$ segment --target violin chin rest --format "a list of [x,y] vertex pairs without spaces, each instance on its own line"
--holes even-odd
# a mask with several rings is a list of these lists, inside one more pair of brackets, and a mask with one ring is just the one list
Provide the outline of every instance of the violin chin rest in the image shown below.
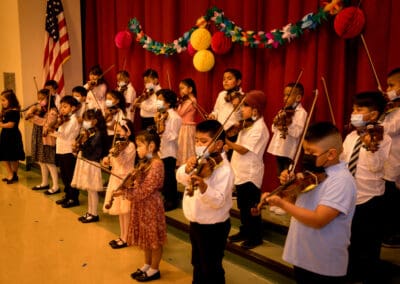
[[316,188],[317,186],[316,184],[312,184],[310,185],[309,185],[302,190],[301,193],[304,193],[312,190]]

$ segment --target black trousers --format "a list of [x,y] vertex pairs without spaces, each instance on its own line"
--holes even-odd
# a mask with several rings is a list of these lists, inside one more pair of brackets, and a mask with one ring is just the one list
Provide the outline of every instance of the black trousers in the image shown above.
[[145,130],[150,127],[155,126],[155,122],[153,117],[141,117],[141,130]]
[[292,159],[291,159],[287,157],[280,156],[276,156],[277,166],[278,167],[277,172],[278,177],[279,177],[282,171],[289,168],[290,164],[292,163]]
[[353,217],[351,231],[351,235],[349,251],[349,260],[348,273],[349,279],[366,283],[380,283],[379,280],[382,275],[379,275],[380,265],[380,253],[383,234],[383,224],[382,220],[383,204],[383,196],[377,196],[364,203],[356,206],[355,212]]
[[384,206],[384,220],[385,225],[384,232],[384,238],[387,239],[395,236],[400,234],[400,223],[399,219],[400,213],[400,190],[396,186],[395,182],[387,181],[385,183]]
[[168,203],[169,206],[176,207],[178,202],[178,198],[177,183],[175,172],[176,164],[176,159],[172,157],[166,157],[168,158],[163,158],[162,160],[164,164],[164,171],[165,175],[164,180],[164,184],[162,189],[162,193],[164,197],[165,202]]
[[225,284],[225,273],[222,264],[223,257],[228,235],[231,227],[230,220],[229,218],[224,222],[213,224],[202,224],[191,222],[190,225],[190,237],[192,248],[193,284]]
[[294,266],[294,271],[296,283],[301,284],[341,284],[346,283],[346,277],[344,276],[340,277],[330,276],[321,275],[301,268],[299,267]]
[[261,193],[260,189],[255,186],[252,182],[247,182],[240,185],[236,185],[237,197],[237,203],[240,210],[240,217],[241,221],[240,232],[244,237],[250,240],[258,241],[262,239],[262,224],[261,215],[255,216],[251,216],[251,208],[256,206],[260,202]]
[[79,192],[80,191],[75,188],[71,187],[71,184],[74,172],[76,162],[76,158],[72,153],[69,153],[65,154],[57,154],[57,158],[59,162],[60,171],[60,175],[63,182],[64,186],[65,197],[68,199],[78,200]]

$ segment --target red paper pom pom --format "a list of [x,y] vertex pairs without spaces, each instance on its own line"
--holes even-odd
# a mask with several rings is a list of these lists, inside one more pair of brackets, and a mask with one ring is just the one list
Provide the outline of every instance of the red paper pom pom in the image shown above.
[[232,41],[230,38],[226,37],[224,33],[219,31],[218,31],[214,33],[211,40],[211,48],[214,52],[215,53],[221,55],[227,53],[231,49],[232,45]]
[[350,38],[358,36],[361,32],[364,26],[365,22],[365,17],[361,9],[354,7],[349,7],[342,10],[336,17],[334,21],[334,28],[336,32],[340,37],[345,38]]
[[132,35],[129,31],[125,30],[126,31],[121,31],[116,34],[115,39],[115,43],[117,47],[121,49],[125,48],[129,48],[131,46],[133,39]]
[[189,41],[187,49],[188,53],[190,56],[195,56],[193,55],[197,52],[193,47]]

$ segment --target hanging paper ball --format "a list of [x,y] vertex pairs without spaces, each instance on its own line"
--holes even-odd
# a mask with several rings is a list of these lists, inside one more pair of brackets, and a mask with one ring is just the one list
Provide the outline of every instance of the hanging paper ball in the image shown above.
[[213,54],[211,51],[207,50],[201,50],[197,52],[196,53],[193,58],[193,64],[196,70],[200,71],[201,72],[206,72],[212,69],[215,63],[215,59]]
[[349,7],[342,10],[336,17],[334,21],[334,28],[336,33],[341,37],[345,39],[354,37],[358,36],[361,32],[364,26],[365,22],[365,17],[361,9],[354,7]]
[[207,29],[203,28],[198,28],[191,34],[190,41],[193,48],[197,50],[202,50],[206,49],[210,46],[211,40],[211,35],[209,31]]
[[220,31],[218,31],[214,33],[211,40],[211,48],[214,52],[215,53],[221,55],[226,53],[230,50],[232,46],[232,42],[231,38],[227,37],[226,37],[224,33]]
[[188,44],[187,51],[190,56],[194,56],[196,52],[196,51],[193,47],[190,42]]
[[126,31],[121,31],[117,33],[114,40],[117,47],[121,49],[128,48],[131,46],[133,39],[132,34],[128,31],[124,30]]

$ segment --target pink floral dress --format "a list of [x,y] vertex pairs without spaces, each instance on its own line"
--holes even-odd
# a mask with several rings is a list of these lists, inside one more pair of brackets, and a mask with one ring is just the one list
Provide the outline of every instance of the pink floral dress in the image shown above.
[[163,185],[164,177],[164,167],[163,162],[159,159],[154,159],[151,161],[150,168],[145,173],[137,177],[132,190],[128,192],[128,197],[131,201],[130,223],[129,225],[127,241],[128,245],[133,245],[138,246],[142,249],[157,249],[165,243],[167,238],[166,231],[166,224],[162,197],[160,191]]

